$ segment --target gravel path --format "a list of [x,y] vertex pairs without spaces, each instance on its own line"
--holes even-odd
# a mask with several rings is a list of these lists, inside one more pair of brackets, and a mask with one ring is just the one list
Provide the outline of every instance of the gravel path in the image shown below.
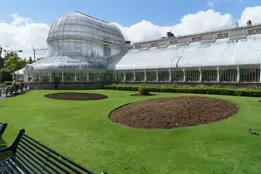
[[2,94],[0,98],[0,102],[3,101],[7,99],[5,95],[6,94]]

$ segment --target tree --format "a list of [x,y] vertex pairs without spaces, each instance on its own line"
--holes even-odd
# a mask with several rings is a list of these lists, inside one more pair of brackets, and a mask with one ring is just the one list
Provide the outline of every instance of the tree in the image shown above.
[[0,48],[3,50],[0,50],[4,52],[4,61],[6,61],[10,58],[9,57],[15,56],[18,57],[18,53],[20,52],[24,52],[21,50],[15,50],[15,51],[11,49],[8,50]]
[[2,69],[4,65],[4,59],[2,57],[2,52],[3,50],[1,46],[0,49],[0,69]]
[[5,60],[4,67],[4,68],[12,73],[25,67],[26,63],[26,61],[21,59],[15,55],[11,56],[10,56],[6,62]]
[[54,89],[57,90],[58,88],[59,83],[60,85],[60,78],[56,76],[54,76],[53,85],[54,83]]
[[12,81],[12,76],[10,72],[6,70],[2,69],[1,71],[0,69],[0,83],[3,83],[5,81]]
[[27,64],[32,64],[33,62],[32,58],[30,56],[29,59],[27,62]]
[[249,19],[247,22],[247,26],[251,26],[252,25],[252,21]]
[[4,59],[0,57],[0,68],[1,70],[4,66]]
[[2,59],[2,53],[3,49],[4,48],[0,47],[0,56]]
[[[3,49],[1,46],[0,49],[0,69],[4,68],[4,65],[7,60],[11,57],[17,57],[18,59],[18,54],[16,53],[20,52],[24,52],[21,50],[15,50],[15,51],[11,49],[9,50]],[[4,55],[2,58],[2,54],[4,53]]]

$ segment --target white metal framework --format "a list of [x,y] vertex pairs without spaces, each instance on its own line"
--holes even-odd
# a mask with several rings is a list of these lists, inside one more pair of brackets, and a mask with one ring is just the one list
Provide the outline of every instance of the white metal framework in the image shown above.
[[246,30],[249,34],[243,35],[238,32],[230,31],[236,33],[230,38],[228,33],[222,34],[216,33],[213,38],[203,39],[200,37],[189,38],[183,42],[170,41],[166,44],[161,45],[154,41],[148,46],[133,48],[128,50],[123,36],[121,32],[115,25],[89,16],[78,12],[74,12],[65,15],[55,22],[51,27],[48,36],[47,41],[49,49],[49,56],[27,66],[24,71],[32,77],[33,81],[40,82],[51,82],[54,76],[59,76],[62,82],[81,82],[106,81],[129,82],[203,82],[211,83],[214,82],[245,82],[252,83],[261,82],[260,68],[261,62],[261,29],[256,29]]
[[118,54],[122,51],[122,48],[125,44],[125,40],[120,30],[114,25],[110,23],[103,21],[97,19],[86,15],[79,12],[73,12],[63,16],[52,25],[49,31],[47,40],[49,53],[49,56],[28,66],[30,66],[31,70],[38,71],[42,70],[77,69],[105,69],[107,66],[107,59]]

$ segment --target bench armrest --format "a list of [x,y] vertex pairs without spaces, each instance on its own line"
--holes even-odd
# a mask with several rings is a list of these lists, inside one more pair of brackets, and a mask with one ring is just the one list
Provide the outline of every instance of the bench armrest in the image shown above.
[[13,152],[11,146],[0,150],[0,164],[3,163],[8,160],[13,156]]
[[[0,129],[0,139],[2,137],[3,133],[4,133],[6,128],[8,125],[9,124],[6,123],[2,124],[2,125]],[[1,94],[1,90],[0,92]]]
[[25,130],[23,129],[21,130],[20,131],[12,145],[8,147],[1,149],[0,150],[0,163],[2,163],[6,161],[12,157],[16,157],[15,156],[17,149],[19,143],[21,139],[25,132]]

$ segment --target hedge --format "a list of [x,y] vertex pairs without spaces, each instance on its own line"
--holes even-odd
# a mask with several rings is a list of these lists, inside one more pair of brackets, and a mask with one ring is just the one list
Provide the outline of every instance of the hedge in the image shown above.
[[12,81],[12,76],[10,72],[6,70],[2,70],[4,69],[0,70],[0,83],[3,83],[5,81]]
[[11,86],[12,85],[12,81],[5,81],[4,84],[8,86]]
[[[146,87],[149,92],[159,92],[178,93],[186,93],[201,94],[205,94],[224,95],[241,96],[254,97],[261,97],[261,90],[247,90],[227,88],[196,88],[181,88],[161,87],[151,87],[147,86],[145,87],[143,86],[145,89]],[[125,86],[117,85],[107,85],[106,84],[105,89],[112,90],[132,91],[138,91],[139,86],[131,86],[123,85]]]
[[[4,81],[4,85],[8,86],[12,86],[13,82],[14,81]],[[26,83],[22,81],[21,82],[20,80],[20,84],[23,85]]]

